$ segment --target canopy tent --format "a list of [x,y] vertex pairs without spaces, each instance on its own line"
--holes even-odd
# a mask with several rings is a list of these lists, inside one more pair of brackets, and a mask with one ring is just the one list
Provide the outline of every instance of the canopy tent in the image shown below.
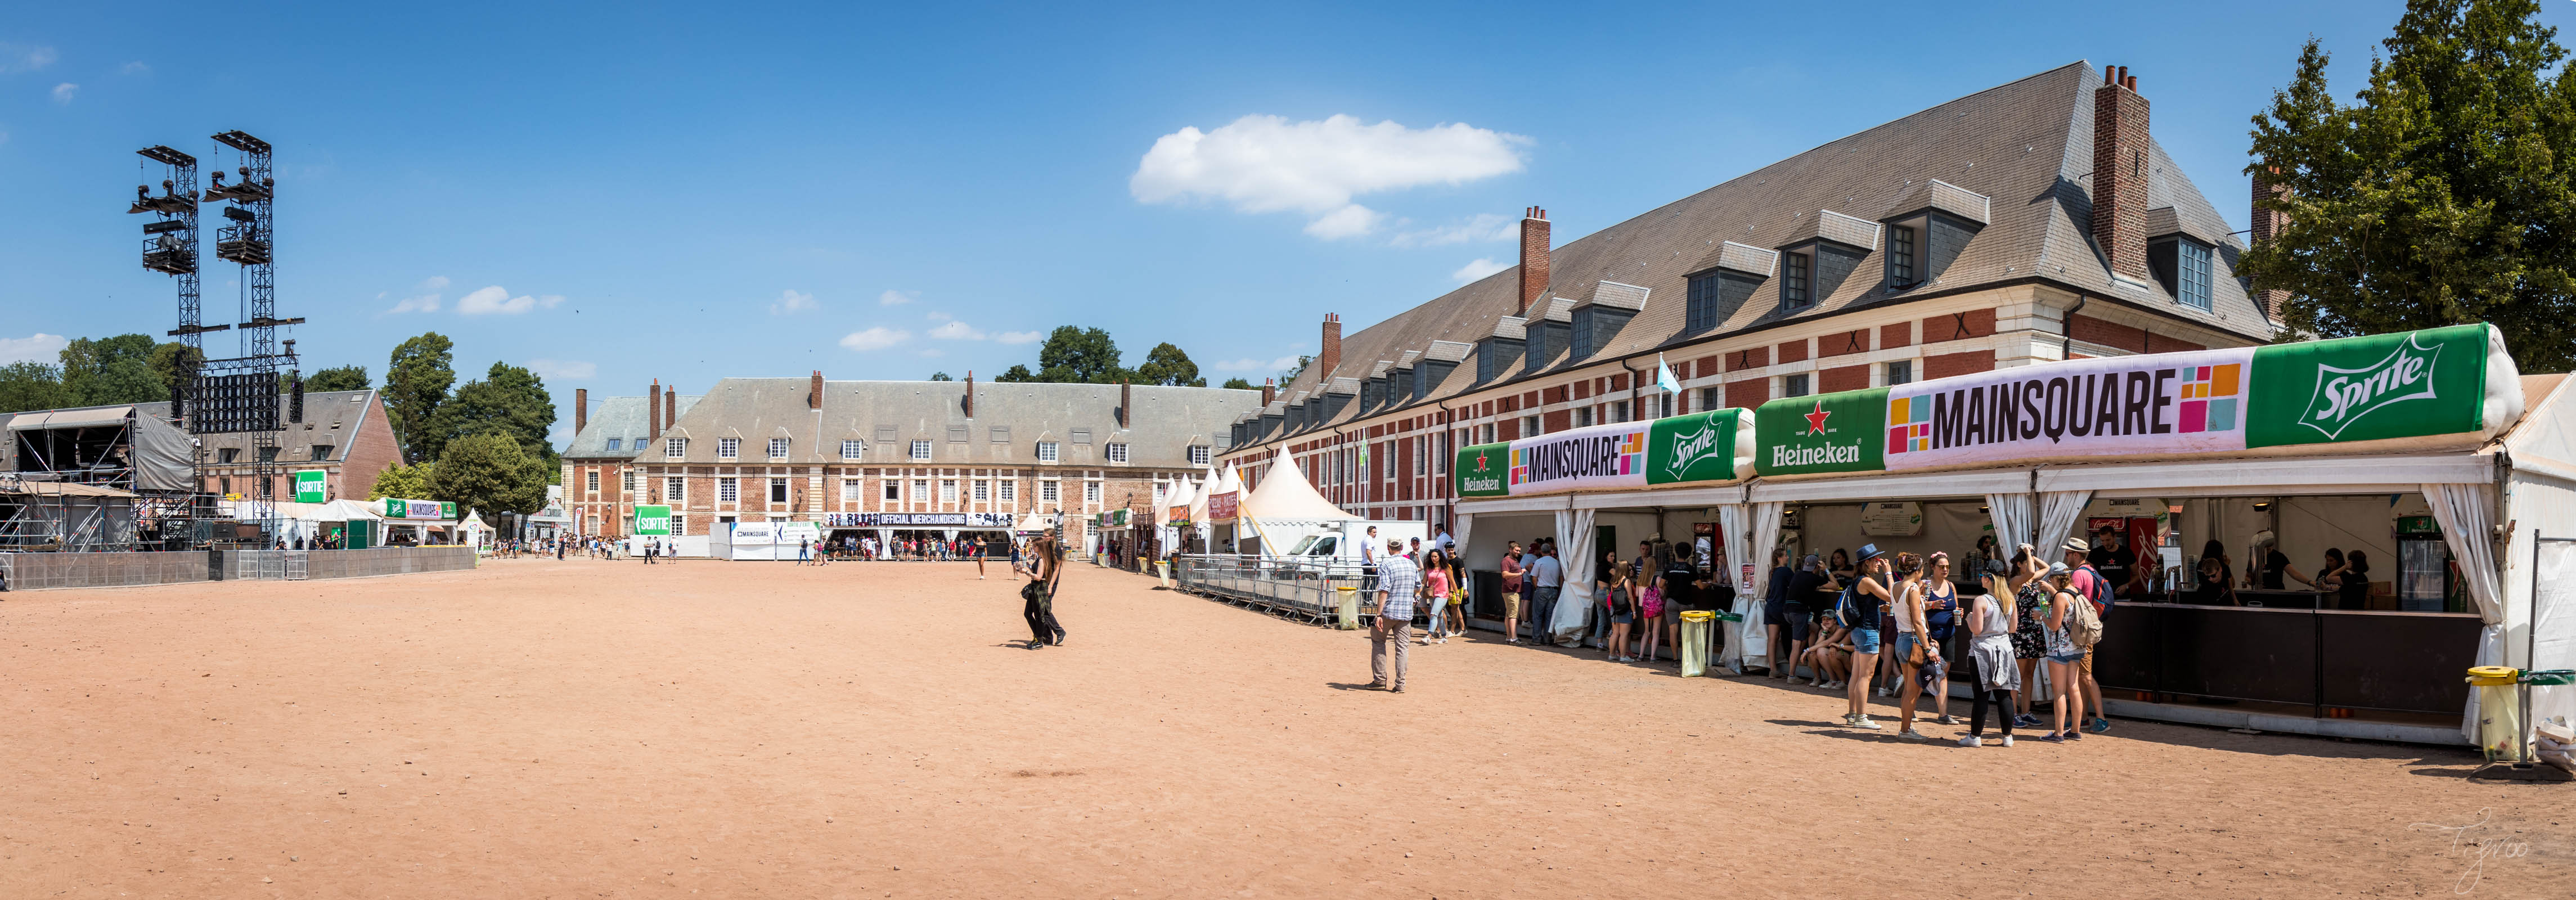
[[1239,517],[1273,521],[1334,522],[1364,518],[1343,510],[1322,496],[1304,476],[1302,469],[1284,454],[1277,458],[1259,484],[1240,504]]
[[[16,469],[23,472],[54,471],[69,472],[131,466],[132,488],[139,491],[188,491],[194,489],[194,439],[176,427],[150,415],[138,415],[133,405],[24,414],[8,419],[9,439],[15,443]],[[82,432],[88,429],[123,429],[120,448],[111,431]]]

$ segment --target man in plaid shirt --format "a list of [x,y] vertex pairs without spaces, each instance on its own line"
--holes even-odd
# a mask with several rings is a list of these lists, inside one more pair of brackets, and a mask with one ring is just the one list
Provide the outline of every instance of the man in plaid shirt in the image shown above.
[[[1373,687],[1403,693],[1408,666],[1408,649],[1414,605],[1421,586],[1421,571],[1415,563],[1402,555],[1403,541],[1391,538],[1377,564],[1377,588],[1381,596],[1381,609],[1371,629]],[[1388,657],[1392,643],[1393,677],[1389,680]]]

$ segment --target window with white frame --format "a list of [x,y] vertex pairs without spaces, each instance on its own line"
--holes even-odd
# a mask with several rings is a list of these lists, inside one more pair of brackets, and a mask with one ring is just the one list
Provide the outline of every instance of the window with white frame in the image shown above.
[[1423,438],[1414,439],[1413,456],[1416,463],[1413,474],[1422,475],[1427,473],[1428,458],[1427,447],[1427,439]]
[[687,535],[686,515],[675,514],[670,517],[670,528],[673,535]]
[[1805,396],[1811,393],[1810,384],[1810,375],[1805,373],[1782,376],[1782,387],[1781,396],[1786,397],[1796,397]]
[[788,478],[770,478],[769,483],[769,502],[776,504],[781,504],[789,502],[788,487]]
[[666,485],[663,500],[664,504],[677,505],[685,502],[685,487],[686,481],[684,477],[666,477]]
[[606,441],[606,449],[612,451],[621,449],[622,443],[622,439],[618,438],[608,438]]
[[717,500],[722,503],[733,503],[738,501],[739,494],[738,479],[733,477],[724,477],[718,479],[717,485],[718,489]]
[[1038,461],[1044,463],[1055,463],[1059,461],[1059,446],[1057,442],[1051,441],[1042,441],[1037,443],[1036,448]]
[[1208,445],[1193,445],[1188,448],[1187,457],[1190,464],[1196,466],[1208,465],[1212,457],[1212,448]]
[[855,439],[843,439],[841,443],[841,458],[845,460],[858,460],[864,457],[864,445],[862,441]]
[[1047,503],[1059,502],[1059,481],[1052,479],[1045,479],[1040,481],[1040,502]]
[[911,488],[913,501],[922,502],[931,499],[929,479],[913,479]]
[[630,493],[635,490],[636,484],[636,473],[631,470],[627,470],[621,473],[621,485],[623,490]]
[[1587,427],[1593,424],[1594,411],[1591,406],[1576,408],[1575,424],[1576,428]]
[[925,439],[916,439],[910,442],[910,458],[916,461],[927,461],[931,459],[932,441]]
[[889,478],[882,482],[883,487],[882,500],[891,502],[900,501],[900,480]]
[[782,459],[789,456],[790,442],[789,438],[781,438],[773,437],[768,440],[768,456],[773,459]]
[[1521,437],[1530,437],[1537,436],[1543,433],[1541,416],[1536,415],[1522,416]]
[[687,438],[666,438],[666,456],[673,458],[685,457]]
[[863,500],[863,479],[857,478],[845,478],[842,482],[841,499],[845,502],[857,502]]
[[1101,498],[1101,483],[1097,481],[1086,481],[1085,486],[1085,501],[1089,503],[1098,503]]
[[717,456],[721,459],[734,459],[738,457],[740,440],[734,437],[720,437]]
[[944,503],[957,501],[957,482],[953,479],[941,479],[939,486],[939,500]]
[[1005,503],[1015,502],[1016,482],[1012,480],[1003,480],[998,483],[998,494],[999,500]]
[[599,490],[600,482],[599,473],[595,470],[588,471],[585,477],[586,491],[595,492]]
[[1128,463],[1128,445],[1120,442],[1106,443],[1106,451],[1107,461],[1114,463]]
[[990,500],[990,492],[989,488],[990,482],[978,479],[972,483],[972,499],[977,502],[986,502]]
[[1478,443],[1493,443],[1496,439],[1496,425],[1488,423],[1478,427],[1479,434]]

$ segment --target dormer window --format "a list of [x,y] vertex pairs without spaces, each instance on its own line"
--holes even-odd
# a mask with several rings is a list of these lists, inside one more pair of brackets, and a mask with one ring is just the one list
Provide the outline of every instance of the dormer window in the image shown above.
[[1888,228],[1887,258],[1888,280],[1893,285],[1908,285],[1915,282],[1917,267],[1916,244],[1917,231],[1913,226],[1899,225]]
[[622,438],[607,438],[605,450],[616,451],[621,449],[622,442]]
[[2211,288],[2213,248],[2194,239],[2177,235],[2149,243],[2148,259],[2150,268],[2155,277],[2180,304],[2203,311],[2209,311],[2213,308]]
[[1790,311],[1806,308],[1812,301],[1810,294],[1811,274],[1811,257],[1802,252],[1789,252],[1782,255],[1782,278],[1780,307],[1782,311]]
[[1968,242],[1991,220],[1991,198],[1931,178],[1913,187],[1902,207],[1911,211],[1881,221],[1885,231],[1885,289],[1895,291],[1910,289],[1940,278],[1947,266],[1957,258]]

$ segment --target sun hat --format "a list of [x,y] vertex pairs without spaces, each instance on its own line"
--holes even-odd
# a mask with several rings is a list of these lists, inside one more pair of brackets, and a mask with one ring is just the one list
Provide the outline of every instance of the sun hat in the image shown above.
[[2071,575],[2072,569],[2063,562],[2056,562],[2050,564],[2047,576],[2052,577]]
[[2066,551],[2082,553],[2087,552],[2091,549],[2089,543],[2080,537],[2069,537],[2062,547]]
[[1874,544],[1864,544],[1858,551],[1859,562],[1864,562],[1883,555]]

